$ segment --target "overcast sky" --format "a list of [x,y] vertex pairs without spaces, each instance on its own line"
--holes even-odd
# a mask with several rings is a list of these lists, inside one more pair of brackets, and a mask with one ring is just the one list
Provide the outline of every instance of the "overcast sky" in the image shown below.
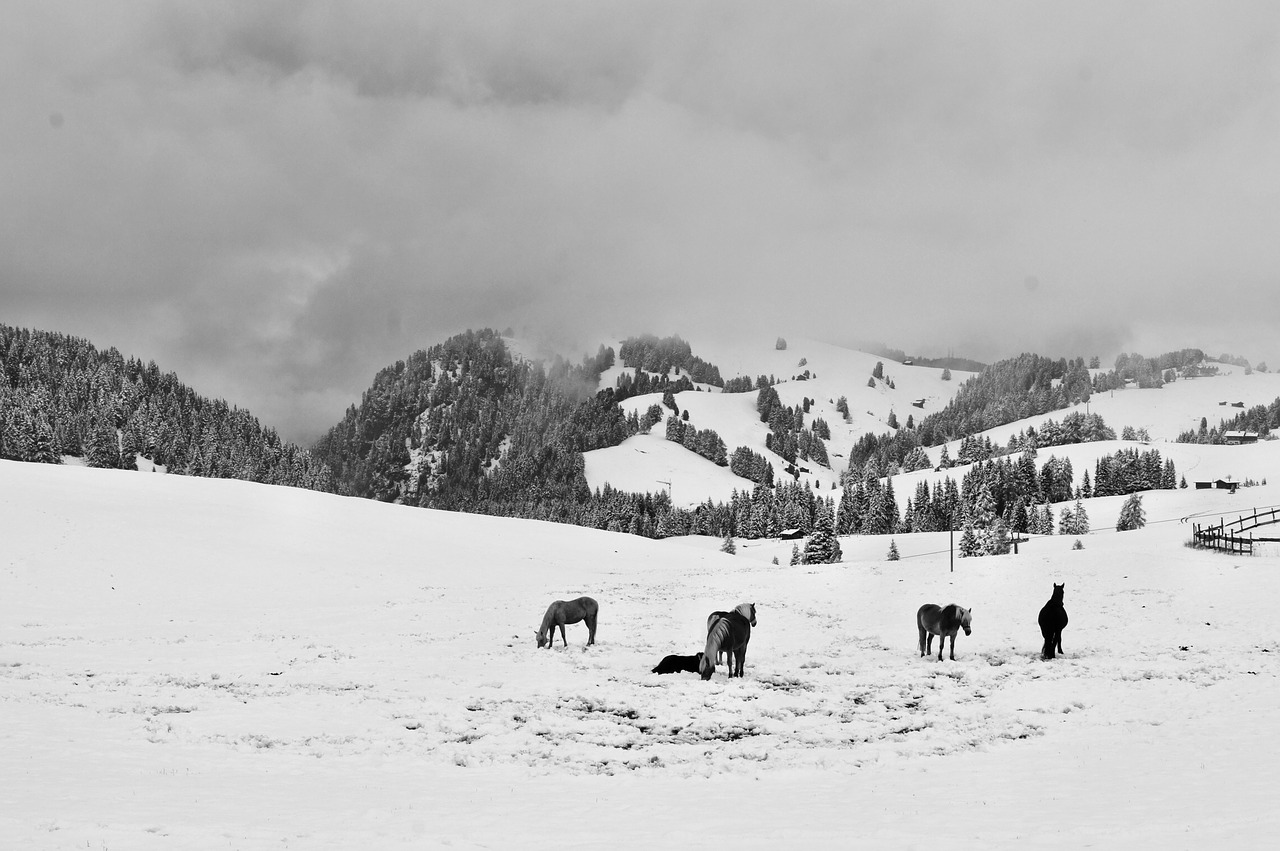
[[75,334],[173,370],[198,390],[250,409],[289,438],[309,442],[341,416],[382,366],[469,327],[511,327],[582,352],[610,335],[723,332],[728,327],[846,342],[873,338],[914,353],[997,359],[1028,350],[1059,357],[1194,347],[1280,364],[1280,5],[1272,2],[871,3],[359,2],[20,2],[0,9],[0,322]]

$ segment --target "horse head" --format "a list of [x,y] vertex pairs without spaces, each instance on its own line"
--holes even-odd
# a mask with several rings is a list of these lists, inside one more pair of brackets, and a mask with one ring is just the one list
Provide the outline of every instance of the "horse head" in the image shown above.
[[754,603],[744,603],[736,607],[735,611],[747,619],[752,627],[757,627],[756,611]]
[[1064,595],[1065,583],[1061,584],[1054,583],[1053,586],[1053,591],[1051,597],[1051,601],[1062,602]]
[[547,640],[542,633],[535,633],[538,648],[541,649],[547,644]]
[[966,609],[962,607],[958,607],[960,612],[960,623],[966,636],[971,635],[971,609]]

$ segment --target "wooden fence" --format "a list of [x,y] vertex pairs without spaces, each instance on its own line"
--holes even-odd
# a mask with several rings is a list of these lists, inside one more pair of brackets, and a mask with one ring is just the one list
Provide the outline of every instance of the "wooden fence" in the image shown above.
[[1280,523],[1280,509],[1273,507],[1265,509],[1255,509],[1252,515],[1245,516],[1241,515],[1234,521],[1219,520],[1218,524],[1203,526],[1198,523],[1194,524],[1193,540],[1198,545],[1226,552],[1252,555],[1254,544],[1258,542],[1278,542],[1280,538],[1274,537],[1255,537],[1252,530],[1262,526]]

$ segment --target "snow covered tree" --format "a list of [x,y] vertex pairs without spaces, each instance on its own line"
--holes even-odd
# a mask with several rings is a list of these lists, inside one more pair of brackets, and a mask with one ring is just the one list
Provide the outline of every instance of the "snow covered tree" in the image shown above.
[[726,533],[719,551],[732,555],[736,554],[736,546],[732,537],[730,534]]
[[834,528],[834,522],[831,511],[824,500],[818,500],[812,536],[807,540],[802,559],[803,564],[817,564],[841,562],[843,555]]
[[1074,534],[1082,535],[1090,533],[1090,524],[1087,511],[1083,505],[1083,501],[1077,498],[1073,512],[1074,522]]
[[797,544],[793,544],[791,559],[789,563],[791,565],[797,565],[802,563],[802,555]]
[[1059,515],[1058,528],[1058,534],[1074,534],[1074,521],[1071,508],[1068,506],[1064,506]]
[[1116,526],[1116,531],[1126,531],[1138,529],[1144,527],[1146,523],[1145,512],[1142,505],[1142,494],[1134,493],[1129,496],[1121,509]]
[[900,554],[895,542],[892,538],[890,546],[887,556],[887,561],[896,561],[900,560]]

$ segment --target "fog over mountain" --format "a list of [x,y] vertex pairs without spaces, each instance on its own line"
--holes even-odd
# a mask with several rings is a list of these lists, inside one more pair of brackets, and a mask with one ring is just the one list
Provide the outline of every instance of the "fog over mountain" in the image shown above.
[[72,5],[9,3],[0,32],[0,86],[7,112],[0,129],[0,321],[85,336],[181,373],[195,388],[250,408],[292,440],[310,440],[339,418],[380,367],[466,327],[510,327],[575,354],[627,333],[798,333],[843,344],[872,338],[922,355],[956,353],[989,361],[1026,351],[1067,356],[1196,347],[1280,364],[1275,346],[1280,116],[1280,10],[1270,4],[823,4],[229,3],[194,9],[147,2]]

